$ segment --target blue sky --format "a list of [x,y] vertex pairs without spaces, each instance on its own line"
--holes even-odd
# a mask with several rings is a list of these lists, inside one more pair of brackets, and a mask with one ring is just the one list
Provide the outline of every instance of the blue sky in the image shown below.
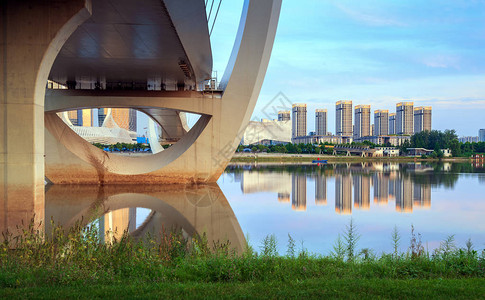
[[[258,118],[263,115],[262,108],[281,91],[293,102],[308,103],[308,131],[314,130],[314,109],[319,108],[328,108],[328,125],[331,132],[335,132],[335,101],[352,99],[354,104],[371,104],[371,109],[388,109],[395,112],[395,103],[402,101],[414,101],[416,105],[431,105],[433,109],[433,128],[443,130],[449,128],[456,129],[459,135],[478,135],[478,128],[485,128],[485,1],[388,1],[305,0],[301,1],[283,0],[279,25],[271,59],[253,118]],[[222,4],[211,38],[215,69],[222,76],[233,45],[242,7],[243,0],[225,0]]]

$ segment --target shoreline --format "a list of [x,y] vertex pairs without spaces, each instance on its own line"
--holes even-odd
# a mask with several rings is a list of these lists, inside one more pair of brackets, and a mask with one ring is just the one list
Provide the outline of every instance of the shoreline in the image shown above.
[[438,159],[433,159],[429,158],[425,159],[416,157],[370,157],[344,156],[323,155],[313,154],[297,154],[275,153],[236,153],[232,158],[230,162],[233,165],[249,163],[270,163],[303,164],[309,164],[313,165],[313,160],[327,160],[328,163],[366,162],[395,162],[397,163],[408,162],[470,162],[471,158],[459,157],[453,157]]

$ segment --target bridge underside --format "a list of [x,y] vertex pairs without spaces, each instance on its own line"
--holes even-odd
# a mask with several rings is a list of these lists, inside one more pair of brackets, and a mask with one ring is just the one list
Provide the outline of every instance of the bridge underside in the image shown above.
[[[139,1],[123,0],[59,0],[54,4],[46,0],[34,0],[20,1],[8,0],[1,3],[4,16],[0,22],[1,42],[0,103],[0,214],[4,216],[1,226],[8,229],[13,222],[8,215],[27,219],[36,208],[44,205],[44,176],[59,184],[160,183],[190,182],[203,183],[216,181],[231,158],[253,111],[269,61],[282,0],[255,1],[246,0],[236,41],[226,72],[221,83],[223,93],[209,96],[199,88],[211,75],[212,61],[205,9],[204,0],[143,0]],[[58,117],[57,112],[73,109],[97,107],[118,107],[135,108],[145,112],[174,135],[178,142],[168,149],[154,155],[138,158],[116,156],[102,151],[87,143],[78,136]],[[195,126],[188,131],[181,116],[184,111],[202,115]],[[48,79],[66,85],[68,90],[45,90]]]

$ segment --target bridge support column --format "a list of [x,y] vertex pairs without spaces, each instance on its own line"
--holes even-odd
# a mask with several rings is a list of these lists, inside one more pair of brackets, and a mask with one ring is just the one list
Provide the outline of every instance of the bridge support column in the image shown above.
[[19,1],[7,0],[1,2],[0,33],[0,170],[0,231],[12,229],[23,220],[27,223],[35,213],[37,221],[43,217],[44,209],[44,100],[47,78],[58,51],[70,35],[90,14],[89,9],[90,5],[84,0],[71,0],[59,1],[35,0]]

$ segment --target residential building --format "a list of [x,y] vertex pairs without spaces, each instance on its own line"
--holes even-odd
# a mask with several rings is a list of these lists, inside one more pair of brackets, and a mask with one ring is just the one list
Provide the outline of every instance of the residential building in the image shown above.
[[301,136],[305,136],[307,131],[307,105],[305,104],[293,104],[292,107],[292,138],[298,137]]
[[291,111],[279,111],[278,114],[278,121],[287,121],[291,120]]
[[389,111],[387,110],[375,110],[374,115],[374,131],[373,135],[377,136],[390,134],[389,131]]
[[352,120],[352,101],[337,101],[336,104],[336,135],[343,136],[352,136],[353,131]]
[[316,109],[315,114],[315,123],[316,135],[327,135],[327,109]]
[[369,136],[371,135],[370,126],[370,105],[359,105],[355,106],[355,124],[353,130],[353,137],[354,139],[358,139],[365,136]]
[[479,129],[479,141],[481,142],[485,142],[485,129]]
[[427,106],[423,107],[415,107],[414,110],[414,133],[419,133],[419,132],[427,130],[427,131],[431,131],[431,122],[432,110],[431,106]]
[[401,135],[412,135],[414,131],[414,112],[413,108],[414,102],[401,102],[396,105],[396,120],[395,124],[396,134]]
[[479,136],[466,136],[458,138],[459,142],[463,143],[467,143],[467,142],[471,143],[475,142],[479,142]]
[[389,116],[389,122],[388,127],[389,125],[389,130],[388,134],[391,135],[397,134],[396,133],[396,113],[390,113]]

